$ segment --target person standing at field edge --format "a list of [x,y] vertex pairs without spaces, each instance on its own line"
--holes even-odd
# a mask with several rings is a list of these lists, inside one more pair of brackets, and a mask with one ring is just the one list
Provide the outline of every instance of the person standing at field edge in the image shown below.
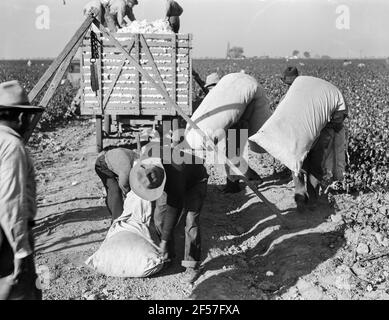
[[0,300],[40,300],[42,296],[36,285],[37,279],[33,256],[34,252],[34,244],[32,230],[36,213],[36,192],[34,168],[23,142],[22,137],[29,125],[32,114],[43,110],[42,108],[31,106],[26,92],[17,81],[10,81],[0,84],[0,209]]

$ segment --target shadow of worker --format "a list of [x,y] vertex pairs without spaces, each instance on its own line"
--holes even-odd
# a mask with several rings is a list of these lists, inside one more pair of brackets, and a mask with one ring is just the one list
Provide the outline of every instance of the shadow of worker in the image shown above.
[[[253,300],[271,299],[280,296],[297,283],[302,276],[310,274],[314,270],[322,263],[333,257],[336,253],[345,243],[342,230],[336,230],[325,233],[312,231],[292,234],[278,239],[277,243],[265,254],[259,254],[263,250],[256,247],[250,250],[248,260],[238,256],[225,261],[228,270],[200,281],[193,291],[191,298],[198,300],[220,299]],[[312,290],[313,294],[308,299],[327,299],[326,295],[318,290]]]

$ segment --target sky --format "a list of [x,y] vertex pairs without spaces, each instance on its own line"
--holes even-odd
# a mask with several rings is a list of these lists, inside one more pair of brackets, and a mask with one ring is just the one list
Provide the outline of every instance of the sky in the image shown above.
[[[225,58],[228,42],[233,46],[242,46],[247,57],[267,55],[274,57],[284,57],[290,55],[295,48],[301,52],[309,51],[313,57],[317,54],[335,57],[349,57],[358,58],[362,56],[389,57],[389,0],[177,0],[184,9],[181,19],[181,33],[193,33],[193,53],[195,58],[204,57]],[[83,21],[82,8],[89,0],[0,0],[0,28],[1,32],[0,59],[8,59],[56,57],[62,50]],[[138,0],[139,4],[134,8],[136,19],[153,21],[164,17],[165,0]],[[42,24],[42,5],[49,10],[47,15],[49,24]]]

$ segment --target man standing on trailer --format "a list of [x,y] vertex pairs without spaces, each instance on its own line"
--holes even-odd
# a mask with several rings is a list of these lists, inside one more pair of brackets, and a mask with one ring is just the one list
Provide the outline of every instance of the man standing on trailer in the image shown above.
[[85,5],[83,11],[85,17],[93,13],[94,13],[98,20],[106,27],[112,32],[116,32],[118,28],[124,27],[127,25],[126,18],[131,22],[136,20],[135,16],[133,12],[133,7],[138,4],[138,0],[92,0]]
[[37,277],[34,262],[34,244],[32,230],[37,209],[36,204],[36,192],[34,168],[23,142],[22,137],[28,128],[30,124],[32,114],[44,110],[40,108],[31,106],[26,92],[17,81],[10,81],[0,84],[0,300],[41,300],[41,292],[37,287]]
[[172,29],[174,33],[179,33],[180,25],[180,17],[183,13],[183,9],[176,1],[172,0],[167,0],[166,7],[166,18],[168,19],[170,26]]

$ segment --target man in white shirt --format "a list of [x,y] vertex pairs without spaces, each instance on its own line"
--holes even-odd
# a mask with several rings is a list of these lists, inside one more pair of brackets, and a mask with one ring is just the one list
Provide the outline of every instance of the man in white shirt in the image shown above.
[[11,81],[0,84],[0,209],[0,300],[25,300],[41,299],[41,292],[36,286],[36,274],[33,256],[34,248],[32,228],[36,214],[36,192],[34,171],[32,162],[23,143],[22,136],[29,125],[32,113],[39,112],[44,109],[31,106],[25,91],[17,81]]
[[331,131],[340,132],[343,128],[344,121],[347,116],[348,110],[342,94],[336,87],[327,82],[317,78],[305,76],[300,76],[292,82],[291,86],[284,99],[285,103],[308,107],[312,104],[312,109],[316,111],[314,117],[321,117],[326,116],[327,125],[322,130],[319,136],[311,148],[303,164],[301,172],[297,176],[293,175],[295,187],[295,200],[298,208],[303,208],[309,204],[314,206],[319,194],[319,185],[323,178],[323,163],[326,151],[332,140],[332,136]]

